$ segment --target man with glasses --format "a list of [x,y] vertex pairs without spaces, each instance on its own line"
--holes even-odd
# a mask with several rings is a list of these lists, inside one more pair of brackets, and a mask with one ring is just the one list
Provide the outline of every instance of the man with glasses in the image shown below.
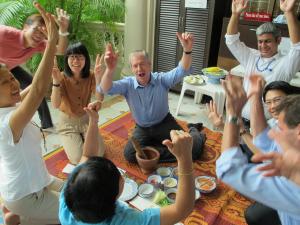
[[[274,225],[281,224],[300,224],[300,187],[282,176],[265,178],[258,169],[262,166],[251,163],[248,163],[246,157],[242,152],[238,145],[239,141],[239,121],[241,117],[241,112],[244,105],[248,99],[241,83],[236,83],[230,78],[223,83],[226,93],[226,107],[227,117],[224,129],[222,143],[222,153],[216,164],[216,171],[219,178],[224,182],[239,192],[276,210],[279,216],[280,220],[276,221],[273,215],[269,214],[263,218],[265,220],[246,222],[249,224],[254,224],[265,225],[270,224]],[[268,136],[270,129],[267,124],[262,105],[262,87],[264,83],[263,77],[252,75],[250,78],[251,85],[249,90],[251,106],[251,128],[253,132],[254,139],[254,143],[262,152],[275,152],[282,153],[282,149],[279,147],[277,142],[273,140]],[[290,140],[289,143],[293,148],[299,149],[300,143],[300,95],[290,95],[283,99],[276,109],[278,116],[278,133],[286,140]],[[258,208],[257,213],[262,213]],[[267,165],[268,161],[263,164]]]
[[[0,63],[6,64],[9,69],[20,83],[22,89],[24,89],[32,83],[32,76],[19,65],[24,63],[36,53],[43,53],[46,47],[47,39],[47,33],[44,21],[40,14],[33,14],[26,19],[22,30],[0,24]],[[63,55],[68,43],[67,35],[69,35],[68,31],[69,23],[69,17],[64,10],[56,8],[57,16],[56,20],[59,27],[59,40],[57,45],[56,54],[59,55]],[[45,98],[38,109],[39,116],[41,120],[41,127],[45,129],[53,127],[50,112]]]
[[[231,52],[239,62],[245,69],[245,77],[251,76],[251,74],[261,74],[268,84],[273,81],[280,80],[289,82],[300,69],[300,25],[294,12],[293,12],[296,0],[280,0],[280,7],[286,17],[291,43],[292,41],[292,46],[289,52],[285,57],[278,52],[278,47],[281,40],[280,30],[272,23],[268,22],[263,24],[257,28],[256,32],[258,44],[258,50],[252,49],[248,47],[243,43],[239,39],[238,25],[241,14],[247,6],[248,1],[244,0],[232,0],[232,14],[227,29],[227,33],[225,36],[226,40],[226,44]],[[248,102],[243,109],[242,114],[243,119],[249,127],[250,110],[250,106]],[[248,92],[249,86],[249,79],[244,79],[243,86],[247,93]]]

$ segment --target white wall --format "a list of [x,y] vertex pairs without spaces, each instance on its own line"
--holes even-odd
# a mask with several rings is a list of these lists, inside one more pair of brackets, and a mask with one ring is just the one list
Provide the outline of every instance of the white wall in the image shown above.
[[154,33],[155,25],[155,7],[156,1],[152,0],[126,0],[125,2],[126,8],[124,42],[124,49],[125,61],[124,70],[126,74],[130,71],[128,60],[128,56],[132,51],[137,50],[146,50],[150,55],[153,60]]

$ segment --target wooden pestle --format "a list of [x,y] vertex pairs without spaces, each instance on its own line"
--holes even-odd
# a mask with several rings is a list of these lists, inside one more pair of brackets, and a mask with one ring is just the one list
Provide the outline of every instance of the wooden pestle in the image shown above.
[[138,141],[132,136],[131,135],[130,139],[132,143],[135,150],[140,157],[144,159],[148,159],[147,155],[145,154],[140,145]]

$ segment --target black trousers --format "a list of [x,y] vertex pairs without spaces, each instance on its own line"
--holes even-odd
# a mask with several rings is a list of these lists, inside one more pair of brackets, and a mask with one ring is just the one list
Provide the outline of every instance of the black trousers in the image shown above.
[[[170,130],[183,130],[176,121],[172,115],[169,112],[165,118],[164,118],[162,122],[151,127],[143,127],[136,125],[132,135],[136,140],[140,143],[141,147],[150,146],[156,148],[160,153],[160,157],[159,162],[175,162],[176,158],[170,153],[166,146],[162,145],[162,141],[166,139],[170,139]],[[192,156],[193,160],[199,159],[203,151],[204,145],[206,140],[206,136],[195,128],[190,128],[189,132],[193,139]],[[131,141],[128,141],[125,147],[124,154],[126,160],[132,163],[136,163],[135,151]]]
[[[46,128],[53,127],[53,125],[49,109],[46,101],[45,98],[44,98],[39,107],[38,110],[39,117],[41,121],[41,126],[42,128]],[[23,89],[24,89],[32,83],[32,79],[33,79],[31,75],[21,67],[19,66],[16,67],[11,70],[11,71],[15,78],[19,81],[22,90]]]
[[245,218],[248,225],[281,225],[281,224],[277,211],[269,207],[257,202],[255,202],[255,203],[251,205],[246,209],[245,214]]

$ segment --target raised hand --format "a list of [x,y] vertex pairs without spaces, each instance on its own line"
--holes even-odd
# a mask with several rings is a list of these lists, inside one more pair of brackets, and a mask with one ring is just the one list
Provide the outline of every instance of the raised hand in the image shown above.
[[240,79],[236,79],[231,76],[233,75],[227,75],[226,80],[222,80],[222,85],[224,88],[226,95],[226,112],[233,116],[240,116],[241,114],[242,109],[244,106],[247,100],[247,96],[242,84],[242,82]]
[[52,75],[53,81],[55,84],[60,83],[63,78],[63,76],[60,71],[58,67],[57,60],[57,59],[55,55],[54,62],[54,63],[52,71]]
[[261,162],[268,161],[268,163],[258,167],[257,170],[263,172],[263,176],[269,177],[272,176],[280,176],[281,174],[280,170],[281,170],[283,163],[283,155],[277,152],[271,152],[269,153],[258,153],[253,156],[251,160],[254,162]]
[[296,0],[280,0],[280,9],[284,12],[288,12],[292,11],[295,5]]
[[106,45],[106,47],[104,59],[106,66],[107,69],[111,71],[116,69],[118,58],[118,53],[114,52],[112,45],[110,43]]
[[171,140],[165,140],[164,139],[163,144],[167,146],[170,152],[178,159],[191,158],[193,140],[189,133],[185,132],[182,130],[171,130],[170,134]]
[[96,80],[101,81],[102,76],[105,70],[105,68],[104,55],[101,55],[97,54],[95,63],[94,72],[94,73]]
[[44,9],[39,3],[35,2],[34,1],[34,6],[39,12],[43,18],[46,26],[47,32],[46,31],[47,37],[48,42],[52,41],[56,43],[58,39],[58,31],[56,26],[55,19],[53,15],[45,11]]
[[261,96],[263,91],[264,85],[265,87],[266,82],[262,76],[253,74],[248,77],[245,79],[249,79],[250,83],[250,87],[248,91],[248,98],[249,98],[254,95],[258,95]]
[[209,120],[213,123],[213,126],[220,128],[224,125],[223,120],[223,116],[218,114],[217,109],[215,102],[211,100],[209,104],[206,104],[206,107],[208,112],[208,116]]
[[232,14],[237,14],[239,15],[247,8],[248,0],[232,0]]
[[56,14],[57,16],[56,21],[59,27],[60,32],[64,33],[68,31],[70,21],[70,17],[67,13],[67,12],[62,9],[58,8],[56,8]]
[[193,48],[194,38],[193,34],[192,33],[184,32],[186,33],[181,33],[177,32],[176,35],[180,42],[182,46],[184,51],[187,52],[191,52]]

